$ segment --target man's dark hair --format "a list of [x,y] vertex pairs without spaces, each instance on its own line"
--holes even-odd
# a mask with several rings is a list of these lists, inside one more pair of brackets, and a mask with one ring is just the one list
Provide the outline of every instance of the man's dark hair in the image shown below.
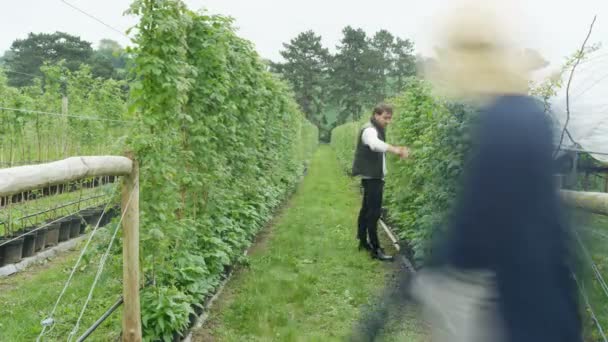
[[385,103],[381,103],[376,106],[373,111],[373,115],[380,115],[386,112],[387,113],[392,115],[393,113],[393,107],[390,105]]

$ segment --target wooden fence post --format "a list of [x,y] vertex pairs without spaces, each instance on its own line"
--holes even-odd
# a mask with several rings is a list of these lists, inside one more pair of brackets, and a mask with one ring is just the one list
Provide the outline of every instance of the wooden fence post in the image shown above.
[[134,159],[132,154],[126,154],[133,162],[132,173],[123,177],[122,197],[123,229],[123,295],[124,301],[123,324],[123,335],[122,340],[126,342],[142,342],[141,316],[139,292],[139,169],[137,161]]

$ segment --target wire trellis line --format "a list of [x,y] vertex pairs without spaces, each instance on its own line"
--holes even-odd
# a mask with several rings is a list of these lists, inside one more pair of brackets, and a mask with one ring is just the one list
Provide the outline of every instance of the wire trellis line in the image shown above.
[[608,299],[608,285],[605,281],[599,269],[593,259],[589,251],[582,241],[579,234],[575,231],[576,238],[581,248],[589,262],[592,270],[595,276],[599,283],[601,288]]
[[[87,307],[92,298],[93,294],[106,263],[112,247],[116,239],[119,230],[129,207],[135,191],[131,191],[128,199],[126,204],[122,211],[120,219],[116,226],[112,237],[105,252],[100,261],[97,273],[93,282],[87,298],[84,304],[77,321],[72,330],[68,338],[68,342],[71,342],[74,337],[75,337]],[[137,183],[138,179],[133,182]]]
[[581,294],[582,295],[586,305],[589,310],[591,317],[595,324],[599,332],[602,337],[604,342],[608,342],[608,339],[605,334],[603,328],[596,315],[595,312],[591,306],[589,299],[587,295],[583,286],[581,286],[580,282],[579,282],[577,277],[573,274],[573,276],[576,282],[578,288]]
[[[42,225],[20,235],[7,240],[3,241],[0,243],[0,247],[20,239],[26,236],[38,231],[51,225],[67,217],[72,216],[79,213],[81,211],[79,210],[75,212],[73,212],[65,216],[62,216],[52,221],[50,221]],[[111,196],[107,198],[111,199],[115,192],[116,188],[114,188]],[[72,202],[68,204],[66,205],[71,205],[79,203],[77,202]],[[107,195],[99,195],[98,198],[106,196]],[[108,200],[108,204],[110,201],[112,200]],[[4,222],[1,223],[4,224]]]
[[608,155],[608,152],[602,152],[586,150],[582,149],[570,148],[560,147],[559,150],[564,151],[582,153],[594,154],[599,155]]
[[127,38],[130,38],[126,33],[106,23],[100,19],[96,17],[68,2],[64,0],[60,0],[61,2],[70,7],[89,17],[105,26],[110,29],[118,33]]
[[40,75],[36,75],[22,72],[6,69],[2,68],[0,70],[4,72],[17,74],[29,76],[36,78],[40,77]]
[[[106,213],[109,206],[110,202],[108,202],[105,207],[88,239],[79,256],[62,290],[59,295],[51,312],[47,319],[46,318],[43,322],[43,328],[36,341],[40,341],[45,334],[48,326],[54,327],[54,322],[53,317],[58,306],[60,302],[68,288],[70,283],[92,240],[98,230],[101,221]],[[118,186],[113,189],[113,195],[118,187]],[[122,216],[121,221],[122,223]]]
[[5,110],[25,113],[30,114],[38,114],[51,116],[66,117],[75,118],[84,120],[99,121],[117,122],[126,123],[134,123],[134,120],[128,120],[110,119],[84,115],[80,115],[64,114],[51,112],[41,111],[26,109],[13,108],[0,106],[0,110]]

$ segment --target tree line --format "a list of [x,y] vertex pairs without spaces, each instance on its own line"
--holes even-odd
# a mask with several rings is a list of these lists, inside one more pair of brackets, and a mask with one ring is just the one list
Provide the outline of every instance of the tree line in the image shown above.
[[322,37],[311,30],[303,32],[283,45],[281,52],[283,62],[270,62],[271,70],[281,75],[291,85],[297,102],[309,120],[320,128],[322,139],[328,139],[332,128],[350,120],[358,120],[362,115],[364,110],[375,103],[395,95],[404,89],[407,78],[416,74],[416,58],[414,54],[414,45],[412,41],[394,35],[386,30],[381,30],[369,36],[363,29],[347,26],[342,31],[342,36],[333,55],[322,43]]
[[[350,120],[358,120],[366,109],[376,103],[401,92],[404,88],[406,79],[416,74],[416,58],[414,54],[414,43],[410,40],[396,36],[386,30],[381,30],[369,36],[363,29],[347,26],[342,31],[342,37],[333,53],[322,44],[322,37],[311,30],[303,32],[283,45],[281,52],[282,62],[270,62],[270,70],[282,76],[291,86],[296,100],[309,121],[319,127],[322,139],[327,140],[332,128]],[[16,87],[32,86],[37,78],[43,78],[41,67],[47,64],[61,64],[74,73],[83,64],[89,65],[92,76],[104,79],[123,80],[127,78],[132,56],[117,42],[107,39],[101,40],[97,48],[93,48],[91,43],[80,38],[63,32],[49,33],[30,33],[25,39],[16,39],[0,59],[0,67],[5,71],[8,85]]]
[[93,76],[105,79],[114,79],[119,80],[126,79],[128,65],[131,58],[122,46],[115,41],[107,39],[100,40],[97,49],[93,49],[91,42],[85,41],[78,37],[62,32],[53,33],[30,33],[26,39],[16,39],[0,59],[0,66],[6,71],[9,86],[20,87],[33,85],[36,78],[42,78],[44,74],[40,68],[46,63],[53,64],[62,63],[68,69],[73,72],[77,71],[83,64],[89,65]]

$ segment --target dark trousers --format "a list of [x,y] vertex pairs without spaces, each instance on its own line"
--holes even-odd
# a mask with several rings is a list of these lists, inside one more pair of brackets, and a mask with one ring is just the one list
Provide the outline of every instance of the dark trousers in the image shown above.
[[362,205],[358,219],[358,239],[364,242],[367,242],[367,236],[369,236],[369,244],[375,249],[380,247],[377,231],[377,224],[381,215],[384,181],[380,179],[362,179],[362,185],[364,191]]

